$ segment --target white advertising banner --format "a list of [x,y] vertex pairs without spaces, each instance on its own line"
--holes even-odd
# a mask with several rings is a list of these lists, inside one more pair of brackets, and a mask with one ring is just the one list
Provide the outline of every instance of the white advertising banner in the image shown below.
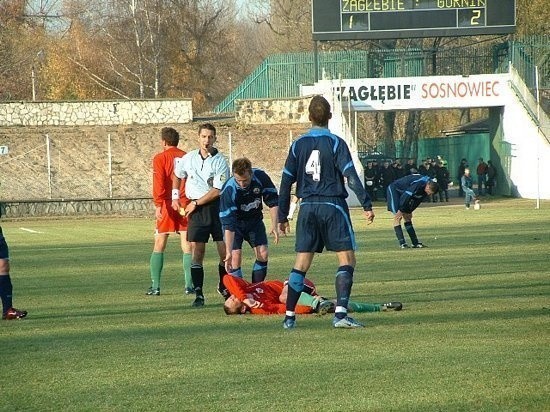
[[322,80],[313,86],[302,86],[302,95],[325,94],[330,91],[342,101],[342,108],[360,111],[406,110],[427,109],[504,106],[508,98],[509,89],[508,85],[509,74],[499,74],[460,76],[442,76],[410,77]]

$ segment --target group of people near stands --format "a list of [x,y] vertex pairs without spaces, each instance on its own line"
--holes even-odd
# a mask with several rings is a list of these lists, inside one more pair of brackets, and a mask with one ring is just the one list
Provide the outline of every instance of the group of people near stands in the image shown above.
[[[438,183],[439,191],[425,200],[433,202],[449,202],[449,187],[452,183],[446,161],[440,156],[425,159],[417,166],[414,159],[408,159],[404,165],[400,159],[379,161],[375,160],[367,160],[364,172],[365,187],[372,200],[387,200],[387,188],[393,182],[407,175],[416,174],[427,176]],[[458,190],[458,196],[465,198],[465,205],[468,210],[471,203],[477,201],[482,195],[493,195],[496,182],[497,170],[491,160],[485,161],[480,156],[475,172],[477,180],[473,176],[467,160],[463,158],[459,165],[457,174]],[[475,182],[477,182],[477,193],[473,190]]]
[[448,189],[451,182],[449,172],[447,168],[447,161],[438,156],[437,158],[430,158],[422,160],[421,164],[417,165],[414,159],[409,159],[403,164],[401,159],[377,161],[379,160],[368,160],[364,169],[365,188],[373,200],[383,200],[388,201],[386,195],[388,186],[393,182],[405,176],[413,174],[420,174],[428,177],[433,180],[438,182],[439,187],[439,191],[428,199],[433,202],[448,202],[449,198]]

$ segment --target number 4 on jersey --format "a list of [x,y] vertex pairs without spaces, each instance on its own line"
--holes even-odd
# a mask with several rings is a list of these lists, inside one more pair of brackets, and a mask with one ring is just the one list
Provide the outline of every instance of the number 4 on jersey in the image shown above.
[[320,181],[321,166],[320,161],[320,150],[313,150],[310,155],[307,162],[305,170],[306,174],[311,175],[314,181]]

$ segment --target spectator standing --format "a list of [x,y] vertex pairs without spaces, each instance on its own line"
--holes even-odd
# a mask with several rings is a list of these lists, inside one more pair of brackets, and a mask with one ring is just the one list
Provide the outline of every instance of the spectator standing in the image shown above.
[[483,158],[480,157],[478,163],[476,170],[477,178],[478,192],[478,196],[482,196],[483,194],[483,186],[485,186],[486,182],[487,167],[487,163],[484,162]]
[[418,169],[414,159],[410,158],[411,159],[408,159],[406,164],[405,167],[406,175],[414,174],[418,173]]
[[446,166],[447,161],[443,160],[436,169],[436,177],[439,187],[439,201],[442,202],[444,197],[447,203],[449,200],[448,192],[448,188],[450,176],[449,172]]
[[186,179],[185,188],[186,196],[191,200],[185,207],[185,213],[188,218],[188,229],[187,236],[191,246],[192,259],[191,268],[191,274],[196,296],[192,306],[197,307],[204,306],[204,296],[203,292],[204,278],[204,270],[203,266],[206,244],[211,236],[216,245],[219,257],[218,272],[219,278],[218,291],[222,296],[227,297],[227,293],[222,281],[223,277],[226,273],[225,268],[226,253],[221,222],[219,217],[220,193],[223,185],[229,177],[229,167],[226,159],[214,146],[216,139],[216,128],[209,123],[199,125],[198,136],[199,148],[188,153],[175,166],[172,187],[172,208],[180,211],[180,189],[181,179]]
[[381,189],[385,199],[386,199],[386,194],[387,188],[395,179],[393,168],[390,165],[389,161],[384,161],[383,165],[380,170],[379,175],[380,183],[380,187]]
[[[164,254],[170,232],[179,234],[181,247],[183,255],[182,259],[184,279],[184,290],[186,294],[193,293],[193,286],[191,278],[191,249],[187,239],[187,218],[171,207],[172,197],[172,179],[175,162],[179,161],[186,153],[177,147],[180,139],[179,133],[171,127],[163,127],[161,131],[161,142],[163,150],[154,156],[153,161],[153,200],[155,207],[156,226],[153,251],[150,258],[150,266],[151,286],[146,294],[152,296],[160,296],[160,282],[164,261]],[[185,207],[189,201],[185,196],[184,181],[180,185],[180,192],[179,203]]]
[[495,187],[496,183],[497,171],[491,160],[488,160],[487,165],[487,173],[486,188],[487,194],[492,195],[493,195],[493,188]]
[[394,178],[394,180],[396,180],[407,175],[407,172],[403,166],[400,160],[401,159],[396,159],[393,164]]
[[312,98],[308,109],[309,117],[313,127],[292,144],[286,159],[280,186],[279,201],[279,230],[285,235],[290,227],[287,220],[292,185],[296,182],[296,195],[302,199],[297,221],[295,246],[296,256],[294,266],[290,273],[286,313],[282,326],[287,330],[296,327],[295,308],[303,288],[306,274],[311,265],[315,253],[321,253],[325,248],[336,253],[339,264],[336,274],[335,286],[337,298],[333,327],[338,328],[355,328],[364,326],[347,315],[356,261],[355,252],[355,238],[346,200],[347,194],[344,178],[361,203],[368,223],[372,222],[374,218],[371,201],[355,169],[349,148],[343,139],[331,133],[328,128],[328,123],[332,115],[328,101],[322,96],[317,95]]
[[373,162],[367,162],[367,166],[364,171],[365,188],[371,199],[374,201],[378,200],[377,197],[378,188],[379,184],[378,171],[374,166]]

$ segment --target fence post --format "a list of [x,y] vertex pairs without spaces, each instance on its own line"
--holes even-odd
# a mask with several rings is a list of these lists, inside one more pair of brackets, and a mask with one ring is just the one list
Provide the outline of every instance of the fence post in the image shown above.
[[109,132],[108,137],[108,168],[109,194],[109,198],[112,198],[112,159],[111,140],[111,136]]
[[232,134],[230,130],[228,133],[228,140],[229,158],[229,166],[231,170],[233,160],[232,157],[233,157],[232,152]]
[[44,136],[46,137],[46,141],[47,169],[48,181],[49,195],[49,199],[52,199],[52,191],[51,170],[51,160],[50,145],[50,141],[48,133]]

